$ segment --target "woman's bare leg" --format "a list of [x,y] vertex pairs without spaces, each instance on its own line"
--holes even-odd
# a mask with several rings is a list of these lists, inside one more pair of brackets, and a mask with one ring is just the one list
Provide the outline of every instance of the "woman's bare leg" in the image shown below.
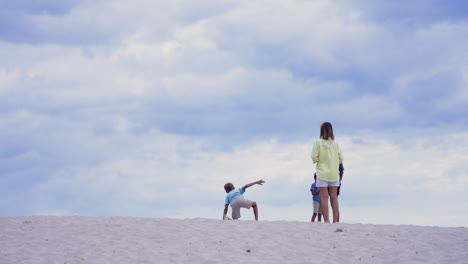
[[320,187],[320,202],[323,218],[325,223],[330,223],[329,218],[329,214],[328,199],[329,195],[328,191],[328,187]]
[[339,205],[337,193],[337,188],[339,187],[330,187],[330,201],[333,213],[333,223],[338,222],[339,222]]

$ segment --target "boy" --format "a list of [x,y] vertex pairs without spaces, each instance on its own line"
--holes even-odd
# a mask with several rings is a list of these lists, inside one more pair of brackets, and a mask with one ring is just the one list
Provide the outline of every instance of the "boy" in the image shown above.
[[236,189],[232,183],[227,183],[223,186],[227,194],[225,201],[225,206],[223,214],[223,220],[232,220],[227,217],[228,209],[229,204],[231,204],[232,212],[232,219],[236,220],[241,217],[240,210],[241,206],[243,208],[250,209],[250,207],[253,207],[254,211],[255,220],[258,221],[258,210],[257,203],[246,199],[242,195],[246,189],[256,184],[261,185],[266,182],[262,180],[258,180],[258,181],[247,184],[243,188]]
[[337,195],[341,194],[340,193],[341,182],[343,177],[344,172],[344,168],[343,163],[340,163],[339,166],[339,172],[340,184],[337,191]]
[[[343,163],[340,163],[339,166],[339,172],[340,184],[337,190],[337,196],[341,195],[340,194],[341,183],[343,178],[344,170],[344,168]],[[338,219],[337,219],[339,223],[340,218],[340,214],[338,211]]]
[[321,216],[322,216],[320,204],[320,190],[317,186],[316,188],[316,179],[317,177],[315,172],[314,174],[314,182],[311,186],[310,189],[311,193],[313,196],[313,214],[311,220],[311,222],[315,222],[315,218],[317,217],[318,214],[318,222],[321,222]]

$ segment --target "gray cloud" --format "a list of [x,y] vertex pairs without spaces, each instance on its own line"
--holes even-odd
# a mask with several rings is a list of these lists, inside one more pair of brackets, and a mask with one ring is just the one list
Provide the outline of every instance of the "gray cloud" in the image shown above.
[[35,24],[31,23],[29,17],[34,16],[44,15],[51,16],[63,16],[69,13],[75,6],[79,4],[80,0],[72,0],[56,1],[52,0],[40,1],[11,1],[1,0],[0,4],[2,8],[0,11],[0,40],[12,42],[27,43],[37,43],[45,39],[42,32],[38,31]]
[[442,1],[444,0],[426,0],[406,1],[402,0],[390,1],[379,0],[375,1],[369,0],[353,0],[351,1],[339,1],[339,3],[354,8],[359,9],[361,14],[371,20],[386,23],[403,23],[408,26],[423,27],[428,24],[444,21],[455,22],[468,19],[467,13],[463,11],[468,8],[466,1],[460,0]]

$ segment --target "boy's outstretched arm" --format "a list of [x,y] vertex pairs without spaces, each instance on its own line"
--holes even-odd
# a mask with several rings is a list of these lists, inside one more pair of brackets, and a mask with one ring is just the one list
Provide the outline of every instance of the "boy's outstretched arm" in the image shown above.
[[245,189],[257,184],[260,185],[261,185],[266,182],[262,179],[260,180],[258,180],[258,181],[247,184],[243,187],[242,188],[242,189],[246,190]]

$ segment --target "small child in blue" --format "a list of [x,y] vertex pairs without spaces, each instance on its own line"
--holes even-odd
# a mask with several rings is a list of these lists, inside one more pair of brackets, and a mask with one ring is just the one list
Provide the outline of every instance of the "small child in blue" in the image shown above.
[[227,216],[229,203],[231,205],[232,211],[232,219],[236,220],[241,217],[240,210],[241,206],[243,208],[249,209],[253,206],[254,212],[255,220],[258,221],[258,208],[256,202],[250,201],[244,198],[242,194],[244,193],[246,189],[256,184],[261,185],[266,182],[262,180],[258,180],[258,181],[247,184],[243,188],[236,189],[232,183],[227,183],[223,186],[227,194],[225,201],[225,206],[223,214],[223,220],[232,220]]
[[320,190],[317,186],[316,188],[316,179],[317,177],[315,173],[314,174],[314,180],[315,182],[311,185],[310,189],[311,193],[313,196],[313,214],[311,220],[311,222],[315,222],[315,218],[317,217],[318,214],[318,222],[321,222],[321,218],[322,214],[320,204]]

